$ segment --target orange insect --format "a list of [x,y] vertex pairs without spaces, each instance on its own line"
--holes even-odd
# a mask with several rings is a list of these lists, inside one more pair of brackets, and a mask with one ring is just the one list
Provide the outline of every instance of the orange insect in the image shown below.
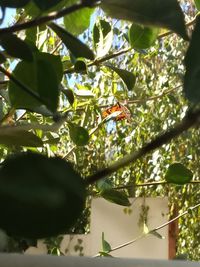
[[111,118],[116,121],[121,121],[119,120],[127,119],[129,122],[131,118],[131,114],[128,108],[118,102],[116,102],[118,103],[113,106],[109,108],[108,108],[102,112],[102,117],[105,118],[117,111],[120,112],[120,113],[116,115],[116,117]]

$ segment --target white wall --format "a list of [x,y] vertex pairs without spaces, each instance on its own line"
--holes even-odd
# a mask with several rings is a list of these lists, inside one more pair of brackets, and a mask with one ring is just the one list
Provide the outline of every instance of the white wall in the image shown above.
[[[133,203],[131,207],[132,211],[130,215],[124,213],[124,207],[109,202],[101,198],[97,198],[92,200],[91,213],[91,217],[90,234],[86,235],[71,236],[67,235],[65,236],[61,245],[61,249],[64,254],[66,250],[68,250],[67,255],[79,255],[79,251],[75,252],[74,247],[77,243],[78,238],[82,240],[81,246],[83,246],[83,252],[85,256],[93,256],[101,250],[101,238],[102,232],[104,232],[105,238],[111,245],[113,248],[137,237],[142,234],[142,229],[137,225],[141,214],[141,207],[144,203],[144,198],[131,199],[131,203]],[[160,239],[154,236],[148,236],[143,239],[136,242],[135,243],[111,253],[113,256],[120,257],[158,259],[168,259],[168,226],[158,232],[166,239]],[[149,206],[148,219],[148,227],[151,229],[160,225],[168,220],[168,202],[167,198],[146,198],[145,201],[145,205]],[[46,254],[46,248],[41,240],[38,243],[38,248],[29,248],[26,253],[31,254]]]

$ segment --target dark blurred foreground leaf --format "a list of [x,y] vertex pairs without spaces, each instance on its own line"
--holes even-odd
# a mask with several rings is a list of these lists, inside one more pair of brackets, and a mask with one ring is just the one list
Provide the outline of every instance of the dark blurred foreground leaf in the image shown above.
[[83,181],[79,174],[74,170],[71,164],[57,157],[53,158],[49,158],[43,155],[30,152],[13,155],[5,160],[0,171],[0,207],[1,213],[0,228],[6,231],[8,235],[29,238],[41,238],[53,236],[63,233],[73,225],[79,217],[84,208],[86,193]]
[[31,1],[29,0],[1,0],[0,2],[0,6],[14,8],[19,8],[23,7]]
[[195,28],[193,32],[191,41],[185,57],[185,63],[186,71],[184,79],[184,92],[187,99],[192,102],[196,104],[200,102],[200,17],[199,15],[196,19],[196,24]]
[[17,35],[11,34],[4,34],[0,39],[0,43],[1,45],[6,51],[10,56],[22,59],[29,61],[32,61],[33,59],[32,51],[27,43],[16,36]]
[[164,27],[169,29],[179,34],[183,39],[188,40],[188,37],[186,31],[184,20],[184,16],[177,0],[169,0],[165,1],[161,0],[128,0],[124,1],[118,0],[102,0],[101,7],[111,16],[118,19],[122,19],[131,21],[147,25],[158,26]]
[[43,143],[41,139],[31,132],[26,131],[22,130],[16,129],[13,127],[4,127],[0,128],[0,144],[2,144],[8,146],[22,146],[35,147],[39,147],[43,146]]

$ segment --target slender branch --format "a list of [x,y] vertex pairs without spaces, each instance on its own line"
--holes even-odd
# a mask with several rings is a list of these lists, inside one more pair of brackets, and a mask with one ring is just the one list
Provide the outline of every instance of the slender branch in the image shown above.
[[33,91],[22,83],[22,82],[18,80],[8,71],[1,66],[0,67],[0,72],[4,73],[8,78],[21,88],[21,90],[22,90],[34,98],[42,104],[46,105],[46,101],[40,97],[37,93]]
[[[107,55],[99,59],[97,59],[88,64],[88,67],[93,66],[97,66],[106,61],[117,57],[121,55],[125,54],[129,52],[134,49],[132,47],[128,47],[128,48],[123,49],[117,52],[115,52],[109,55]],[[158,35],[158,40],[163,38],[172,34],[174,34],[175,33],[171,31],[167,31],[163,33]],[[188,27],[194,24],[196,20],[196,17],[189,21],[190,22],[186,23],[186,27]],[[73,67],[64,71],[65,74],[69,73],[73,73],[75,69]]]
[[53,20],[57,19],[76,11],[86,7],[86,2],[85,4],[83,0],[82,2],[78,3],[75,4],[69,7],[67,7],[61,10],[56,12],[52,12],[45,16],[39,17],[24,23],[18,24],[13,25],[13,26],[0,29],[0,36],[4,34],[17,32],[23,30],[33,27],[41,25]]
[[132,153],[119,160],[107,167],[98,171],[94,174],[86,178],[86,182],[88,185],[94,183],[99,180],[109,175],[130,164],[144,156],[150,152],[166,144],[172,140],[174,138],[178,136],[182,133],[200,122],[200,109],[199,109],[195,111],[190,111],[179,124],[175,125],[175,126],[159,136],[145,145],[140,149],[139,150]]
[[[140,183],[132,185],[128,185],[115,187],[112,189],[116,190],[120,190],[127,189],[135,187],[139,187],[152,186],[157,186],[161,185],[165,186],[167,184],[171,184],[175,185],[172,183],[171,183],[164,181],[161,181],[157,182],[152,182]],[[193,185],[200,184],[200,180],[193,180],[195,181],[191,181],[185,184],[186,185],[191,185],[191,184]]]
[[[200,203],[197,204],[197,205],[190,207],[184,212],[180,214],[172,219],[163,224],[159,225],[161,226],[156,227],[151,230],[150,230],[146,233],[144,233],[134,239],[120,245],[110,249],[111,250],[106,253],[109,253],[118,250],[136,242],[137,241],[149,235],[150,234],[152,234],[157,231],[167,226],[173,222],[186,215],[190,213],[191,211],[196,209],[200,207]],[[102,255],[99,253],[96,255],[92,257],[98,257]]]

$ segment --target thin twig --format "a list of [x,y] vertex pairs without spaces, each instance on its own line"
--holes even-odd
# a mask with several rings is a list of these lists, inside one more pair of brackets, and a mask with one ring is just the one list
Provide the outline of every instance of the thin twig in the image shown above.
[[139,150],[132,153],[119,160],[107,167],[98,171],[92,175],[86,178],[86,182],[88,185],[94,183],[99,180],[107,176],[108,176],[122,168],[134,162],[142,157],[143,157],[150,152],[166,144],[176,137],[177,137],[185,131],[192,127],[200,122],[200,109],[199,109],[195,111],[190,111],[183,119],[180,123],[175,126],[159,136],[145,145],[140,149]]
[[[88,67],[93,66],[97,66],[106,61],[117,57],[121,55],[125,54],[129,52],[134,49],[132,47],[128,47],[128,48],[123,49],[117,52],[115,52],[109,55],[107,55],[99,59],[96,59],[87,65]],[[167,31],[163,33],[158,35],[158,40],[163,38],[172,34],[174,34],[175,33],[171,31]],[[187,23],[186,24],[187,28],[188,27],[194,24],[196,20],[196,17]],[[72,67],[64,71],[65,74],[69,73],[73,73],[75,69],[73,68],[75,67]]]
[[[115,187],[112,189],[117,190],[129,189],[134,187],[138,187],[153,186],[158,186],[160,185],[165,186],[167,184],[171,184],[175,185],[175,184],[164,181],[161,181],[157,182],[152,182],[140,183],[132,185],[128,185]],[[193,180],[195,181],[191,181],[183,185],[191,185],[191,184],[193,185],[200,184],[200,180]]]
[[[161,225],[150,230],[146,233],[144,233],[134,239],[120,245],[110,249],[110,250],[106,252],[109,253],[118,250],[136,242],[137,241],[149,235],[150,234],[152,234],[157,231],[167,226],[173,222],[186,215],[190,213],[190,211],[191,211],[200,207],[200,203],[192,207],[190,207],[184,212],[180,214],[172,219]],[[101,253],[96,254],[98,255],[96,255],[92,257],[97,257],[101,256]]]

